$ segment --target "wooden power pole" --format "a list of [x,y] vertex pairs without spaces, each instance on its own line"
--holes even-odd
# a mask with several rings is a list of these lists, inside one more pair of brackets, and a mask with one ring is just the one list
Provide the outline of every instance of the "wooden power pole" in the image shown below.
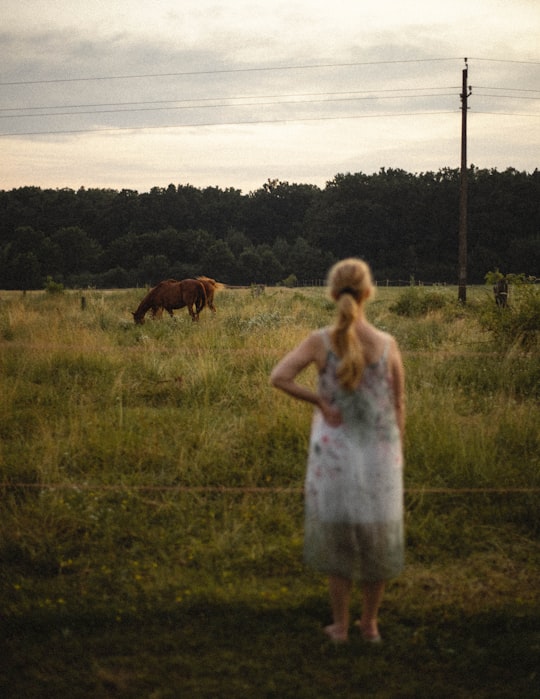
[[462,72],[462,91],[460,96],[462,105],[461,154],[460,200],[459,225],[459,239],[458,262],[459,269],[458,278],[459,282],[458,293],[458,300],[465,305],[466,301],[467,273],[467,192],[468,187],[467,176],[467,100],[471,93],[470,89],[467,85],[468,75],[468,69],[467,58],[465,58],[465,67]]

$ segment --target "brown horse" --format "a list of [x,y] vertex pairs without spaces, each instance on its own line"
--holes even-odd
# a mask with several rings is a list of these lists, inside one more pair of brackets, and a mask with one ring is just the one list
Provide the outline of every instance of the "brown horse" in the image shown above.
[[[222,289],[226,286],[207,276],[199,276],[195,279],[201,282],[205,288],[206,296],[206,305],[210,308],[213,313],[216,313],[216,309],[213,302],[215,293],[218,289]],[[163,309],[163,306],[153,311],[153,318],[161,317]],[[175,280],[167,280],[170,282],[177,281]]]
[[207,303],[208,307],[212,310],[213,313],[216,313],[216,309],[213,302],[214,296],[216,290],[224,288],[224,284],[217,282],[213,279],[209,278],[205,276],[199,276],[195,278],[204,285],[206,293]]
[[173,317],[173,310],[186,306],[193,321],[198,320],[201,311],[207,303],[205,287],[202,282],[192,279],[187,279],[180,281],[169,279],[161,282],[148,292],[132,315],[136,324],[143,324],[146,313],[150,310],[153,318],[161,317],[163,308]]

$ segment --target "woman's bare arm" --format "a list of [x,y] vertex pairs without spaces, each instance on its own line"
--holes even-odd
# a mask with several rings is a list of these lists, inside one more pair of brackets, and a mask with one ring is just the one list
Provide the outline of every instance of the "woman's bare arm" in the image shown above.
[[312,333],[278,363],[271,373],[270,378],[270,384],[297,399],[316,405],[321,411],[326,421],[331,425],[336,426],[341,424],[341,412],[316,392],[296,381],[297,376],[312,363],[316,364],[318,368],[324,366],[326,351],[323,341],[319,333]]
[[390,369],[394,395],[394,403],[398,425],[402,439],[404,438],[405,430],[405,373],[401,353],[396,341],[393,338],[390,360]]

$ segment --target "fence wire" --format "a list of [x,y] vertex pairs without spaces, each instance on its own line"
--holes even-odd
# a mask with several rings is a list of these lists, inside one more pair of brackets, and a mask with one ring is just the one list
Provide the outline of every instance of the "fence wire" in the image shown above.
[[[213,486],[159,485],[98,484],[48,483],[0,482],[0,489],[5,490],[25,489],[34,490],[63,490],[86,491],[121,492],[159,492],[198,493],[253,493],[257,494],[263,493],[303,494],[304,488],[300,487],[274,486],[231,486],[219,485]],[[404,489],[404,494],[448,494],[452,495],[467,494],[535,494],[540,493],[540,488],[517,488],[483,488],[413,487]]]

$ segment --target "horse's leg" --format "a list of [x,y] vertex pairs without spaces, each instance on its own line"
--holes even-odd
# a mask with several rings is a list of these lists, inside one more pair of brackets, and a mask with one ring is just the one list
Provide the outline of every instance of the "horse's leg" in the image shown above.
[[188,311],[190,315],[193,322],[197,321],[199,318],[198,319],[198,314],[194,309],[194,304],[188,303],[190,304],[187,304]]
[[207,304],[210,309],[213,313],[216,313],[216,309],[214,305],[214,294],[215,293],[211,292],[207,295]]
[[205,305],[205,299],[200,297],[196,299],[195,304],[195,311],[198,321],[201,311],[204,309]]

